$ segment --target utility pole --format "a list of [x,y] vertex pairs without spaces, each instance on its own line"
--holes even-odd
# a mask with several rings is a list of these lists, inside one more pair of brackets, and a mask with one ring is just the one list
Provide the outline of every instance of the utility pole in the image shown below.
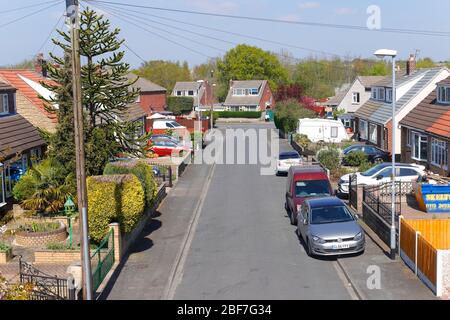
[[72,67],[73,95],[74,125],[76,157],[76,175],[77,185],[78,209],[80,214],[81,242],[82,277],[83,281],[83,300],[93,300],[92,279],[88,232],[88,221],[87,192],[86,183],[85,160],[84,140],[83,119],[82,99],[81,88],[81,64],[80,59],[79,36],[80,31],[79,20],[79,5],[78,0],[66,0],[66,9],[71,29]]
[[[210,127],[212,131],[213,129],[214,124],[213,117],[214,110],[213,97],[213,84],[211,83],[211,98],[210,115]],[[211,81],[212,83],[214,79],[214,70],[211,70]]]

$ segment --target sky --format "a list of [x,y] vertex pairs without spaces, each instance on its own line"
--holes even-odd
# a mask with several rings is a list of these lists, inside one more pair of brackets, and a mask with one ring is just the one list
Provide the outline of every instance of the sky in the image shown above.
[[[344,57],[371,57],[375,49],[384,48],[396,49],[399,53],[399,57],[404,59],[410,54],[419,50],[419,57],[430,57],[438,61],[450,60],[450,36],[443,37],[416,35],[383,33],[365,30],[369,16],[366,9],[374,4],[380,8],[381,28],[417,29],[450,32],[450,20],[447,15],[450,10],[450,1],[434,0],[368,0],[190,0],[107,0],[113,2],[186,10],[297,21],[358,26],[365,27],[364,31],[256,21],[250,21],[173,12],[133,8],[127,9],[139,11],[146,23],[133,16],[138,14],[121,10],[132,22],[121,20],[107,9],[103,7],[103,13],[111,20],[112,26],[121,28],[120,36],[126,40],[126,44],[135,54],[126,48],[126,61],[137,68],[143,61],[159,59],[177,61],[187,61],[191,67],[206,61],[210,57],[220,57],[236,43],[245,43],[278,53],[287,49],[295,58],[303,58],[311,55],[324,56],[310,51],[289,47],[283,44],[339,54]],[[2,50],[0,50],[0,65],[14,64],[33,57],[41,47],[45,57],[51,51],[58,52],[50,41],[45,41],[65,10],[64,0],[55,6],[23,20],[4,26],[8,22],[50,5],[49,4],[13,12],[3,12],[19,7],[48,2],[50,0],[0,0],[0,33],[2,37]],[[284,43],[279,44],[236,36],[186,25],[166,19],[172,19]],[[199,36],[198,33],[220,39],[221,41]],[[61,20],[59,26],[65,28]],[[57,37],[54,31],[51,37]]]

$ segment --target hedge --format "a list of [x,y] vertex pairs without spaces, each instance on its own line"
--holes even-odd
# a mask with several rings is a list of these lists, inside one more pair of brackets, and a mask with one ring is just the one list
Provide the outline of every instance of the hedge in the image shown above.
[[144,190],[138,178],[132,174],[127,175],[113,175],[89,177],[87,180],[89,219],[89,232],[91,239],[98,243],[105,237],[109,230],[109,224],[112,222],[120,222],[122,232],[127,233],[131,232],[143,214],[145,206],[145,199]]
[[220,111],[222,112],[217,112],[218,117],[221,118],[247,118],[256,119],[261,118],[263,112],[259,111]]
[[134,174],[139,180],[145,192],[145,202],[147,206],[151,206],[152,202],[156,196],[158,190],[158,186],[153,173],[152,166],[140,161],[120,161],[116,162],[110,163],[105,167],[103,174],[106,175]]
[[194,100],[192,97],[178,96],[168,96],[167,99],[167,109],[170,111],[174,113],[174,115],[179,115],[183,113],[188,113],[192,111],[193,109]]

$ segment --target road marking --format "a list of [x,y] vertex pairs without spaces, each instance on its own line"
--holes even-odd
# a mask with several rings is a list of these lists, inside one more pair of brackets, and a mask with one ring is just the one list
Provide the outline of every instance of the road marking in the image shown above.
[[350,278],[344,268],[339,259],[336,259],[338,260],[332,262],[333,265],[339,277],[343,283],[349,294],[352,300],[366,300],[363,296],[363,295],[356,287],[352,282]]
[[171,273],[162,296],[162,300],[173,300],[176,290],[179,284],[182,280],[185,262],[191,246],[195,233],[196,229],[203,206],[213,175],[215,171],[215,162],[211,168],[207,178],[207,181],[202,190],[201,197],[194,212],[194,214],[189,223],[188,231],[184,239],[183,244],[178,253],[176,258],[175,263],[172,267]]

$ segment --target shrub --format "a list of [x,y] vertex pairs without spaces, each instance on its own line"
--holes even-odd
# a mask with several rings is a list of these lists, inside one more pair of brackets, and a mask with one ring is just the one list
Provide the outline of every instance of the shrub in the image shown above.
[[317,158],[320,163],[332,172],[337,171],[341,166],[340,153],[338,149],[334,148],[324,148],[317,153]]
[[359,166],[365,162],[368,162],[368,158],[366,154],[364,152],[360,151],[353,151],[355,152],[350,152],[345,158],[345,162],[350,166],[354,167],[358,167]]
[[275,109],[275,115],[274,120],[276,127],[286,133],[292,132],[296,130],[298,124],[298,120],[304,118],[316,118],[317,116],[315,112],[306,108],[302,104],[295,100],[288,100],[277,103]]
[[29,224],[20,225],[19,230],[28,232],[33,233],[38,233],[54,231],[59,229],[60,227],[60,223],[56,222],[33,222]]
[[215,112],[219,118],[242,118],[257,119],[261,118],[263,112],[259,111],[222,111],[220,112]]
[[7,244],[6,243],[0,242],[0,252],[4,252],[8,251],[11,247]]
[[121,208],[118,220],[121,226],[121,230],[126,233],[131,232],[139,221],[144,211],[145,204],[145,200],[144,189],[141,184],[139,180],[136,176],[132,175],[127,175],[122,184],[121,189],[121,196],[120,200]]
[[359,166],[358,171],[360,172],[364,172],[372,168],[373,166],[374,168],[374,164],[371,163],[367,161],[362,162]]
[[76,249],[74,248],[69,246],[68,244],[64,243],[48,243],[46,247],[47,250],[57,251],[74,250]]
[[193,109],[194,99],[191,97],[169,96],[167,98],[167,109],[172,112],[176,115],[180,115],[183,113],[188,113],[192,111]]
[[145,202],[147,206],[151,204],[157,193],[158,189],[158,185],[153,173],[152,166],[140,161],[122,161],[110,163],[105,167],[104,171],[104,175],[132,174],[134,174],[139,180],[145,192]]
[[102,240],[109,230],[109,224],[115,220],[118,216],[119,207],[116,202],[117,193],[118,193],[117,187],[115,182],[106,180],[101,177],[89,177],[87,180],[88,204],[89,212],[88,218],[89,228],[89,233],[92,240],[99,243]]
[[304,150],[308,148],[311,142],[308,137],[307,135],[301,134],[295,134],[294,137],[295,142]]

